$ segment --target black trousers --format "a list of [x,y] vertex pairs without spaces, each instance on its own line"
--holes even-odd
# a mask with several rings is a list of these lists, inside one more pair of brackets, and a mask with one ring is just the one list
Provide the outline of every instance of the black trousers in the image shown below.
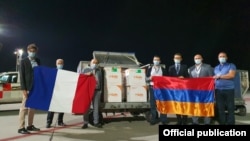
[[[52,124],[53,119],[54,115],[55,112],[48,112],[47,117],[47,124]],[[58,118],[57,122],[59,123],[63,123],[63,119],[64,113],[58,113]]]
[[187,125],[188,116],[186,115],[181,115],[177,114],[176,117],[177,115],[177,124],[180,125]]
[[[218,90],[216,88],[215,93],[216,102],[216,106],[218,113],[217,117],[218,115],[219,124],[222,125],[235,125],[235,102],[234,93],[234,89]],[[227,113],[225,112],[227,109]]]

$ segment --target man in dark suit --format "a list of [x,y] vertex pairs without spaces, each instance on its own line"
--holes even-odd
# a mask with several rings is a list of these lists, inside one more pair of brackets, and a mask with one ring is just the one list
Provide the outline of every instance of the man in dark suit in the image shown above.
[[[33,68],[39,65],[40,65],[40,58],[39,60],[36,56],[36,54],[38,50],[37,46],[34,44],[29,44],[27,48],[28,57],[21,60],[20,67],[19,72],[20,70],[20,76],[21,90],[23,90],[23,97],[21,107],[19,113],[19,120],[20,124],[19,126],[18,133],[25,134],[29,134],[30,132],[28,131],[39,131],[40,129],[35,127],[33,124],[34,114],[34,109],[30,108],[25,106],[27,98],[28,98],[29,91],[31,90],[33,82]],[[25,118],[27,111],[28,113],[28,125],[26,129],[25,127]]]
[[[207,77],[211,76],[212,77],[214,75],[213,71],[213,67],[212,69],[211,65],[203,63],[203,59],[202,55],[198,54],[197,54],[194,56],[194,60],[195,64],[188,69],[189,75],[192,78],[203,77]],[[192,123],[193,125],[197,125],[199,124],[198,119],[199,121],[199,117],[194,116],[193,118],[192,116]],[[205,125],[209,125],[211,120],[211,118],[209,117],[204,117],[204,123]]]
[[[151,118],[150,125],[153,125],[157,123],[157,118],[158,112],[156,108],[156,101],[154,95],[153,86],[153,82],[151,80],[152,76],[166,76],[166,69],[160,65],[161,61],[160,57],[156,55],[153,58],[153,65],[151,65],[147,68],[146,75],[146,80],[149,86],[150,102],[150,106]],[[167,115],[165,114],[160,114],[160,118],[162,125],[167,124]]]
[[[170,66],[169,68],[168,75],[171,76],[175,77],[184,78],[189,77],[187,65],[181,64],[182,59],[182,55],[180,53],[176,53],[175,55],[174,53],[174,57],[173,59],[175,64]],[[178,114],[176,115],[177,117],[177,125],[186,125],[187,123],[187,117],[189,116],[185,115],[182,115]]]

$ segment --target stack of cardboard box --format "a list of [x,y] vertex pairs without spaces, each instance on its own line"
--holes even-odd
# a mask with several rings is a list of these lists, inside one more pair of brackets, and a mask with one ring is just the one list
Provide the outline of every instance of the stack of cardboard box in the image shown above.
[[147,102],[147,93],[145,77],[146,77],[145,70],[146,69],[127,69],[125,70],[126,88],[126,94],[127,94],[126,98],[127,102]]
[[105,92],[104,98],[104,102],[122,102],[123,88],[122,73],[122,69],[118,67],[104,67],[104,94]]

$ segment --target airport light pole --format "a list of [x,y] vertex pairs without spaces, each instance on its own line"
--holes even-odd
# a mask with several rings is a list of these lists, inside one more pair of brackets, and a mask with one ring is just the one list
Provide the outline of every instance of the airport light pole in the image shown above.
[[20,70],[19,69],[18,70],[20,63],[21,58],[22,60],[23,49],[16,49],[14,53],[16,56],[16,71]]

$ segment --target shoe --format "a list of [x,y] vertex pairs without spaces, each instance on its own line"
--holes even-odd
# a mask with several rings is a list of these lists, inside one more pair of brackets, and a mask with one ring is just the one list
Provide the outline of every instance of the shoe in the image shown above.
[[161,125],[167,125],[169,124],[165,122],[161,122],[160,126]]
[[46,128],[51,128],[51,124],[47,123],[46,126]]
[[182,125],[188,125],[188,123],[186,122],[182,122]]
[[57,126],[65,126],[67,125],[62,122],[57,124],[59,125]]
[[178,122],[174,125],[181,125],[183,124]]
[[30,125],[32,126],[28,126],[26,129],[29,131],[40,131],[40,129],[35,127],[34,125]]
[[94,124],[93,126],[98,128],[102,128],[102,124],[98,123],[99,124]]
[[150,121],[150,125],[155,125],[157,122],[154,121]]
[[82,127],[82,129],[84,129],[88,128],[88,124],[84,124]]
[[18,133],[23,134],[29,134],[31,133],[24,128],[20,128],[22,129],[18,129]]

